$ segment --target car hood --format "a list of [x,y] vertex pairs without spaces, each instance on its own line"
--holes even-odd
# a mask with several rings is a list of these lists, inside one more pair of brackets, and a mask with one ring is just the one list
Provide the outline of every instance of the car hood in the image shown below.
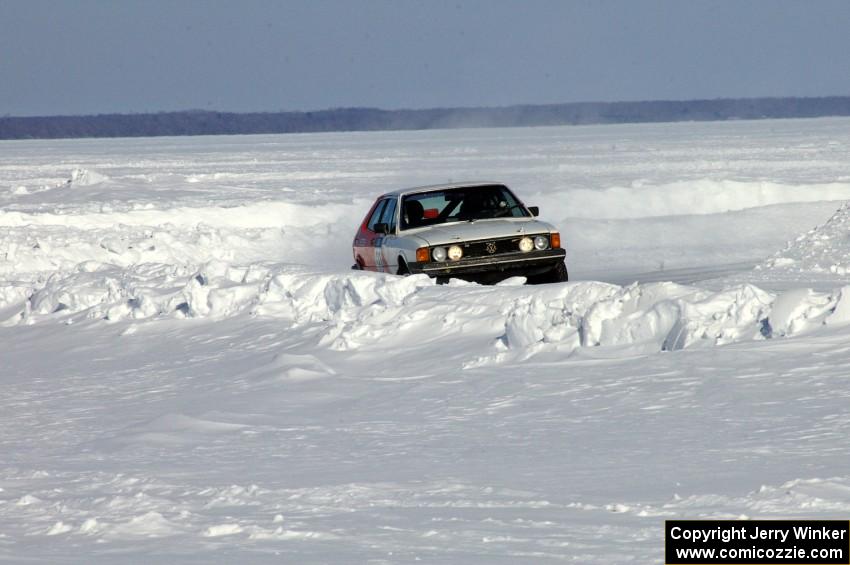
[[448,245],[462,241],[502,238],[516,236],[520,234],[531,234],[548,233],[556,230],[549,224],[535,219],[520,220],[495,219],[491,220],[480,220],[473,222],[454,222],[410,231],[409,234],[425,240],[429,246],[440,245]]

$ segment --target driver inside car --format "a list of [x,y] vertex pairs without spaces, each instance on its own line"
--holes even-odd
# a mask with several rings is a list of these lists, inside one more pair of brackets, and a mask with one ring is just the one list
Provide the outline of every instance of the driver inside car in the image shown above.
[[417,200],[410,199],[405,201],[404,205],[405,219],[406,226],[410,228],[418,227],[423,224],[424,208],[422,204]]

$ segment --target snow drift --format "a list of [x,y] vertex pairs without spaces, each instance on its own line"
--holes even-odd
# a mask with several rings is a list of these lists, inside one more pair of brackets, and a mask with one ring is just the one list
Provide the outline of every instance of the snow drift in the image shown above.
[[425,275],[405,277],[366,273],[332,274],[273,264],[236,265],[214,260],[195,270],[173,265],[145,264],[124,268],[92,261],[81,264],[75,273],[52,276],[36,287],[5,285],[0,293],[1,324],[34,324],[52,320],[74,325],[87,320],[109,322],[165,318],[226,318],[243,315],[275,318],[289,325],[319,324],[324,328],[319,343],[336,350],[347,350],[428,335],[430,340],[450,342],[458,332],[475,332],[483,339],[494,340],[469,361],[470,366],[502,360],[511,352],[528,356],[551,350],[565,355],[578,348],[605,346],[619,348],[623,355],[797,335],[827,324],[843,324],[850,321],[850,286],[824,294],[808,290],[773,294],[748,284],[716,292],[672,283],[635,284],[623,287],[593,281],[535,287],[515,286],[484,287],[468,284],[437,286]]
[[842,201],[850,199],[850,183],[843,182],[787,184],[769,181],[718,180],[705,178],[662,184],[651,184],[645,181],[635,181],[628,187],[618,186],[600,189],[577,189],[566,186],[559,195],[545,194],[536,195],[534,199],[559,218],[619,219],[670,216],[717,214],[783,204],[831,201]]
[[780,251],[757,267],[757,270],[796,273],[804,273],[821,275],[830,274],[844,277],[850,273],[850,204],[843,204],[826,223],[810,230],[791,241]]

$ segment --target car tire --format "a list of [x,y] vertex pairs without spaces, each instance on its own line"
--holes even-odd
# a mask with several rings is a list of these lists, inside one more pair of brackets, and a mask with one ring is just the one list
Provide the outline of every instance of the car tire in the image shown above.
[[568,282],[568,274],[566,266],[563,261],[559,261],[554,268],[547,272],[533,277],[529,277],[528,283],[533,284],[540,284],[555,283]]
[[409,268],[406,263],[403,257],[399,256],[398,263],[398,267],[397,274],[401,276],[406,276],[411,274]]
[[568,282],[569,278],[567,269],[565,264],[563,261],[559,261],[556,266],[550,273],[550,282],[557,283],[564,282]]

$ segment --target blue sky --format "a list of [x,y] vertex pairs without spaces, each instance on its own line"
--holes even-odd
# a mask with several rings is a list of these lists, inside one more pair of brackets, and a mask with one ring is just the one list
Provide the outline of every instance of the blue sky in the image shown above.
[[0,0],[0,116],[206,109],[228,111],[306,110],[348,106],[395,108],[528,104],[562,102],[769,96],[850,95],[850,1],[664,1],[434,0],[186,1]]

